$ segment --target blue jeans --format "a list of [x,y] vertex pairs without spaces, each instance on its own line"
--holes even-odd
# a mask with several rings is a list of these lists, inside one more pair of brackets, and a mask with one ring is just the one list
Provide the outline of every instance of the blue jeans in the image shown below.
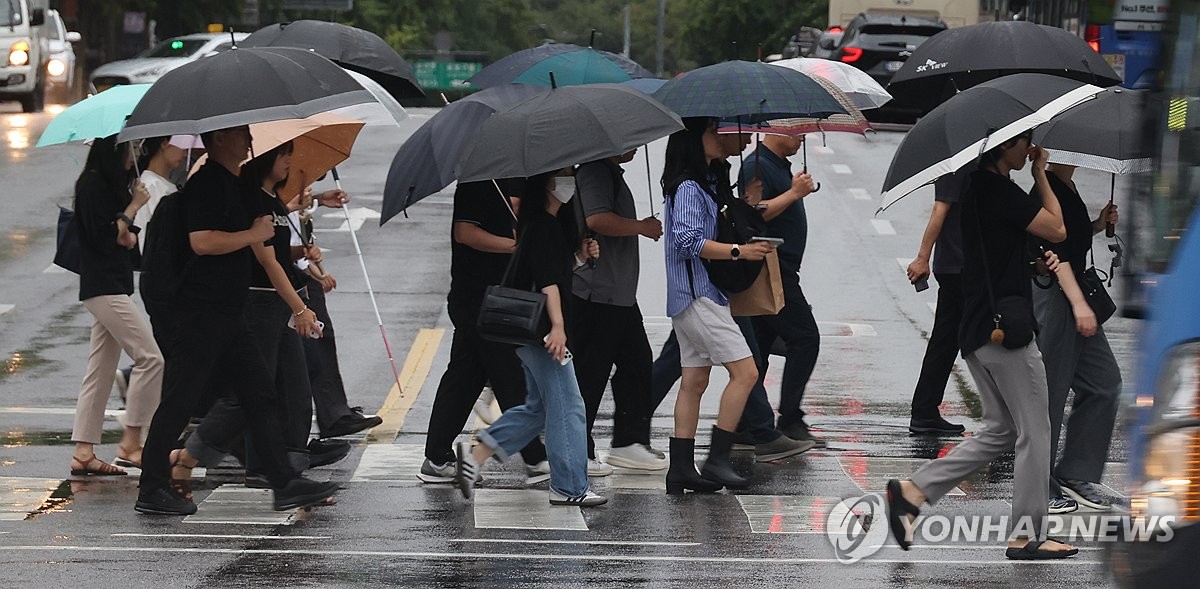
[[478,435],[480,441],[493,450],[501,460],[506,460],[525,446],[544,430],[546,450],[551,469],[551,488],[559,494],[568,497],[580,497],[588,491],[587,464],[587,440],[585,406],[576,379],[573,362],[562,365],[540,346],[521,346],[516,351],[525,372],[527,393],[524,404],[505,411],[497,421]]

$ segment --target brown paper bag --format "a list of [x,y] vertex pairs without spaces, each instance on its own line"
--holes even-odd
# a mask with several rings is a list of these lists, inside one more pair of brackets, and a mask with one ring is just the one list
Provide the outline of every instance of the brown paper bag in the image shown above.
[[775,315],[781,311],[785,304],[781,273],[777,252],[773,251],[765,258],[765,263],[762,270],[754,283],[749,289],[729,296],[732,316],[752,316]]

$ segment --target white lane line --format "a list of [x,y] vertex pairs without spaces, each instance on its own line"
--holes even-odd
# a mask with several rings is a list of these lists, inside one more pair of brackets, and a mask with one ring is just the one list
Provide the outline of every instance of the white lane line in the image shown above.
[[303,536],[305,535],[291,536],[253,535],[223,534],[156,534],[134,533],[114,533],[109,536],[116,537],[145,538],[188,538],[211,539],[234,539],[257,540],[326,540],[333,538],[330,536]]
[[868,191],[864,189],[858,188],[851,188],[847,190],[855,199],[860,200],[871,200],[872,197]]
[[11,304],[0,304],[0,316],[15,308],[15,305]]
[[[651,562],[679,562],[703,564],[841,564],[837,558],[793,558],[688,556],[619,555],[615,554],[471,553],[385,551],[349,551],[286,549],[250,549],[183,547],[138,547],[61,545],[43,545],[5,546],[5,550],[43,552],[59,551],[88,552],[190,554],[263,555],[288,556],[354,557],[370,557],[418,560],[434,559],[457,560],[580,561]],[[873,558],[860,561],[864,564],[920,564],[941,565],[948,564],[971,565],[1042,565],[1045,561],[921,559],[884,559]],[[1104,565],[1102,560],[1075,559],[1055,560],[1055,566],[1078,565]]]
[[43,270],[43,273],[48,274],[64,274],[69,272],[69,271],[58,266],[53,263]]
[[572,545],[630,546],[653,546],[676,547],[698,546],[702,543],[685,542],[621,541],[607,541],[599,540],[585,541],[538,539],[500,539],[478,538],[463,538],[461,539],[451,539],[450,542],[469,543],[498,543],[531,544]]
[[871,223],[876,232],[880,235],[896,235],[896,232],[890,221],[882,219],[870,219]]
[[566,530],[588,531],[588,527],[579,507],[550,505],[547,499],[547,493],[539,490],[480,489],[475,492],[473,509],[475,528]]
[[[56,408],[34,407],[8,407],[0,406],[0,414],[26,414],[49,415],[75,415],[75,408]],[[125,414],[123,410],[106,409],[104,413],[106,417],[113,418]]]
[[874,327],[866,324],[848,323],[852,331],[853,337],[873,337],[878,335],[878,334]]
[[831,167],[836,174],[848,175],[852,175],[853,173],[850,167],[846,165],[842,164],[833,164]]

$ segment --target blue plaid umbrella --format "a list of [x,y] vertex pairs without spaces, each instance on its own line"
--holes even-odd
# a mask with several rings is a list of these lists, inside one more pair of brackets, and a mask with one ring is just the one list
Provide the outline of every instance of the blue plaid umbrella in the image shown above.
[[571,44],[547,43],[540,46],[515,52],[486,67],[467,81],[476,87],[487,88],[504,84],[533,84],[551,87],[550,72],[554,74],[556,86],[565,86],[600,83],[617,83],[639,78],[653,78],[653,74],[635,62],[621,55]]
[[709,117],[753,123],[774,119],[798,117],[812,117],[821,118],[836,114],[847,114],[846,110],[832,94],[811,78],[799,72],[758,62],[729,61],[690,71],[667,82],[652,96],[682,117]]

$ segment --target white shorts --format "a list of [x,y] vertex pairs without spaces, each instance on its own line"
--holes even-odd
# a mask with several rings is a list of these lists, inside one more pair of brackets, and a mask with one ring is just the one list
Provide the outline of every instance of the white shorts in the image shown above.
[[728,307],[722,306],[708,298],[702,297],[697,299],[680,314],[671,319],[680,347],[681,366],[685,368],[707,367],[726,364],[751,357],[751,352],[742,332],[734,320]]

